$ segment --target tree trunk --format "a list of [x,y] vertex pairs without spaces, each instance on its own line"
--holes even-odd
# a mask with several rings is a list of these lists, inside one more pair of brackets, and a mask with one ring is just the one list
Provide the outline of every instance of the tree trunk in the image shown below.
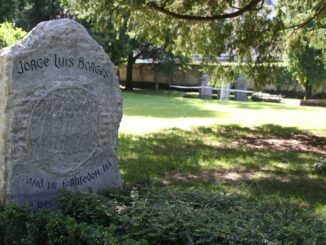
[[304,100],[309,99],[311,98],[312,94],[312,86],[309,82],[308,80],[305,84],[305,89]]
[[128,55],[127,72],[126,85],[125,89],[129,91],[132,91],[133,89],[133,83],[132,79],[134,78],[132,78],[133,72],[133,64],[134,62],[133,53],[131,53]]
[[154,78],[155,90],[158,91],[159,89],[158,76],[158,72],[157,65],[154,64],[153,67],[154,65]]

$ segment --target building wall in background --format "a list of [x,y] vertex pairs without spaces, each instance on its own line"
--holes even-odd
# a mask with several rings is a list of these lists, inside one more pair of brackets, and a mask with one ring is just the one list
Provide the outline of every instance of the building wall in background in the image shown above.
[[[177,71],[172,74],[165,74],[158,71],[158,64],[133,64],[133,81],[137,88],[137,84],[139,84],[141,88],[144,84],[155,84],[166,85],[161,87],[166,87],[169,85],[196,86],[199,86],[200,76],[199,65],[192,65],[191,69],[187,71]],[[298,84],[291,85],[285,85],[278,89],[275,85],[269,85],[264,88],[264,90],[273,93],[281,93],[287,96],[294,97],[299,97],[303,95],[303,91],[302,87]],[[126,65],[121,65],[119,68],[119,76],[120,82],[124,83],[126,80]],[[326,83],[313,92],[316,94],[326,93]],[[247,88],[250,90],[254,90],[254,82],[247,80],[248,83]],[[231,81],[229,82],[233,83],[236,81]],[[153,86],[145,86],[148,87],[155,87]]]
[[[155,83],[171,85],[175,85],[194,86],[198,85],[199,83],[200,72],[198,66],[192,66],[192,69],[188,71],[177,71],[172,74],[165,74],[158,71],[158,65],[152,64],[133,64],[133,82],[138,83],[136,82],[149,83]],[[121,65],[119,68],[119,75],[120,81],[125,82],[127,73],[126,69],[126,65]]]

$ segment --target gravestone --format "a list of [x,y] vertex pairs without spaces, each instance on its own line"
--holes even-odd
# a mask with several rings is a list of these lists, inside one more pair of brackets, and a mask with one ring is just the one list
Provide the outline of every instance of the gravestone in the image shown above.
[[224,81],[221,86],[221,88],[219,92],[219,99],[222,100],[229,100],[230,92],[230,85],[228,82],[225,86],[224,83]]
[[[238,78],[236,81],[236,87],[235,85],[236,90],[247,90],[247,84],[246,80],[242,78]],[[246,92],[242,92],[236,91],[235,94],[235,100],[238,101],[247,101],[248,99],[248,94]]]
[[29,204],[33,208],[51,208],[53,204],[53,198],[60,189],[65,189],[69,191],[99,191],[104,189],[121,187],[122,183],[117,162],[117,139],[118,129],[122,114],[121,97],[116,70],[104,51],[95,40],[90,37],[85,28],[73,20],[62,19],[40,23],[21,42],[0,51],[0,198],[2,202],[7,203]]
[[208,86],[208,82],[209,78],[207,74],[202,74],[200,78],[200,86],[204,86],[199,89],[199,97],[202,99],[212,99],[212,91],[213,91],[211,86]]

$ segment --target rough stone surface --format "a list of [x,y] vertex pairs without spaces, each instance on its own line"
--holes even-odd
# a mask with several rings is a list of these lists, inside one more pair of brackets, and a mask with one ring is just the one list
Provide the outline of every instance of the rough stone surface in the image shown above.
[[[246,80],[242,78],[238,78],[236,82],[236,84],[235,88],[238,90],[247,90],[247,82]],[[235,92],[235,97],[236,101],[247,101],[248,99],[248,94],[243,92],[237,92],[239,91]]]
[[202,74],[200,78],[200,85],[205,87],[200,88],[199,93],[199,97],[202,99],[212,99],[212,95],[213,91],[211,86],[208,86],[209,76],[206,74]]
[[0,200],[5,203],[13,202],[22,205],[27,203],[33,208],[51,208],[55,194],[63,188],[69,191],[97,191],[109,188],[119,188],[122,184],[117,162],[117,135],[122,113],[121,98],[116,70],[102,48],[90,37],[85,28],[73,20],[63,19],[53,21],[43,22],[36,26],[23,41],[0,51]]

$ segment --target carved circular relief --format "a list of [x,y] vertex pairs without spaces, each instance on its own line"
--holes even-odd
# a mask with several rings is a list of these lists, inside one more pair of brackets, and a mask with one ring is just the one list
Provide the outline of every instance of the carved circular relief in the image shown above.
[[84,90],[79,88],[61,88],[52,91],[40,100],[34,108],[30,121],[29,130],[29,135],[32,157],[39,166],[44,170],[60,174],[69,174],[80,168],[95,152],[98,144],[100,131],[100,113],[99,106],[90,94]]

